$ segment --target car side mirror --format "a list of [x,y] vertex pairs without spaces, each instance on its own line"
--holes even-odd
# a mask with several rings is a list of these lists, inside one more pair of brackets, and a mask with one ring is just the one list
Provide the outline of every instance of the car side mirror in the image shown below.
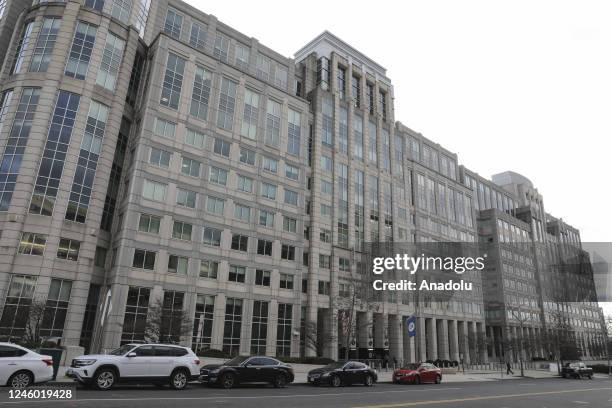
[[127,354],[127,357],[135,357],[138,355],[134,352],[131,352]]

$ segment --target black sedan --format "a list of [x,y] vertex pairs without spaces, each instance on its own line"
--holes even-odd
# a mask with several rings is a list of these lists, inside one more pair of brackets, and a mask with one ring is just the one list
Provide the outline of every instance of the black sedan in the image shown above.
[[315,385],[326,384],[336,387],[343,385],[360,384],[367,386],[372,386],[377,380],[377,375],[376,371],[365,364],[355,361],[349,361],[347,362],[338,362],[332,363],[324,367],[312,370],[308,374],[308,383]]
[[272,384],[274,387],[281,388],[294,381],[294,373],[292,367],[273,358],[261,356],[238,356],[222,364],[216,364],[206,365],[201,368],[199,379],[203,384],[210,385],[219,385],[224,388],[229,389],[239,384],[256,383],[261,383]]
[[586,377],[592,380],[593,376],[593,368],[587,367],[585,363],[579,362],[574,363],[569,363],[565,364],[562,368],[561,374],[563,378],[576,378],[580,379]]

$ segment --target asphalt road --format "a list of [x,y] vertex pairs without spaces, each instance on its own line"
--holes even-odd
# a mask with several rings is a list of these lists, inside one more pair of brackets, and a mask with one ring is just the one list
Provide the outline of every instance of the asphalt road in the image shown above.
[[246,386],[230,390],[202,387],[195,384],[182,391],[149,387],[122,386],[106,392],[76,388],[76,399],[65,401],[40,400],[36,402],[9,400],[6,387],[0,393],[0,407],[29,407],[112,408],[116,407],[137,408],[164,408],[168,407],[185,408],[195,407],[252,408],[300,408],[313,407],[322,408],[335,407],[371,408],[431,407],[488,408],[519,408],[612,407],[612,379],[581,380],[547,379],[525,379],[488,382],[480,382],[416,385],[377,384],[373,387],[355,386],[337,388],[294,385],[281,389],[258,386]]

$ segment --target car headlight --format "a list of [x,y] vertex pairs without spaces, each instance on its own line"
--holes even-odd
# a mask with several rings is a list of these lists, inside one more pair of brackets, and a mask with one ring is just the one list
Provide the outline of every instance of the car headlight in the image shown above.
[[88,366],[93,364],[98,360],[94,359],[87,359],[85,360],[76,360],[75,363],[75,367],[79,367]]
[[321,376],[322,377],[326,377],[330,375],[330,373],[328,372],[324,372],[326,373],[322,373]]

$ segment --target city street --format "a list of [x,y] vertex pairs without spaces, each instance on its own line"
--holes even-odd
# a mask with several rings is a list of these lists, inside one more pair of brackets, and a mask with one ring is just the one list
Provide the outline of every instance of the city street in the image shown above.
[[336,388],[293,385],[283,389],[274,389],[270,387],[242,387],[230,390],[203,387],[194,384],[184,391],[175,391],[150,387],[118,387],[108,393],[77,388],[76,399],[69,401],[51,401],[47,400],[35,402],[9,400],[6,388],[1,391],[0,406],[39,407],[90,407],[109,408],[113,407],[152,408],[173,406],[178,408],[195,407],[273,407],[278,408],[319,407],[394,408],[411,407],[520,408],[612,407],[612,380],[602,378],[591,380],[567,380],[556,378],[552,379],[531,379],[502,381],[415,385],[378,384],[371,388],[356,386]]

